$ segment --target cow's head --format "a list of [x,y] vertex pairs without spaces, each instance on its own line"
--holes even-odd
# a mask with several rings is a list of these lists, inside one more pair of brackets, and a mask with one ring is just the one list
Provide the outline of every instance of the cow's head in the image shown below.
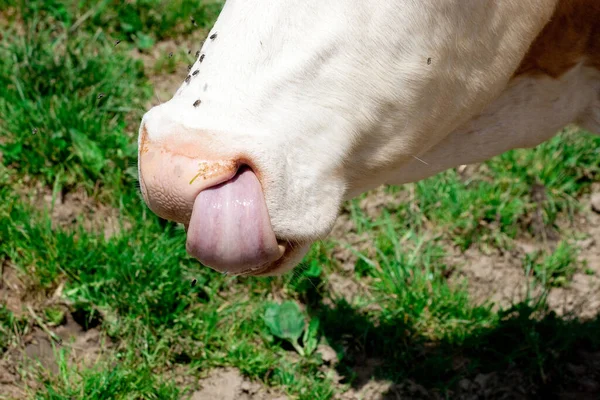
[[453,129],[474,115],[503,89],[533,39],[551,15],[555,0],[302,0],[270,0],[256,1],[228,0],[187,77],[172,99],[147,111],[141,124],[139,139],[139,170],[142,194],[150,209],[161,217],[186,225],[188,252],[208,266],[228,273],[261,275],[278,274],[295,267],[313,242],[329,234],[343,201],[385,182],[385,177],[437,143]]

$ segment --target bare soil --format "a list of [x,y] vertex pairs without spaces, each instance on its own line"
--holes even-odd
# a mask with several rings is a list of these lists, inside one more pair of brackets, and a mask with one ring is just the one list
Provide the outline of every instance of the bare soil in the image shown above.
[[118,209],[107,206],[87,195],[85,191],[66,192],[60,191],[53,196],[52,189],[39,184],[32,186],[25,186],[17,187],[16,190],[34,206],[49,216],[51,220],[53,229],[58,227],[74,231],[80,228],[90,232],[103,232],[106,239],[132,227],[130,223],[122,220]]
[[[41,321],[36,324],[30,324],[25,327],[24,334],[18,336],[18,342],[12,343],[0,359],[0,399],[18,399],[27,398],[27,394],[35,390],[39,384],[35,371],[37,366],[41,366],[52,375],[59,372],[58,353],[61,349],[65,349],[67,356],[66,360],[69,366],[88,367],[98,360],[101,355],[111,349],[111,340],[95,328],[85,329],[77,323],[68,306],[60,301],[60,292],[56,294],[42,303],[29,299],[26,292],[27,285],[20,279],[19,274],[7,263],[2,266],[2,273],[0,277],[0,302],[6,306],[17,317],[28,315],[34,320]],[[65,316],[59,325],[51,327],[42,322],[40,318],[43,307],[50,305],[63,311]]]
[[193,393],[189,399],[192,400],[284,400],[288,397],[265,388],[260,384],[249,380],[242,375],[237,369],[229,368],[225,369],[220,368],[212,370],[208,377],[204,378],[200,382],[201,389]]
[[[532,290],[533,278],[526,276],[522,261],[526,254],[554,247],[560,237],[555,240],[545,242],[539,238],[517,238],[514,250],[507,252],[495,251],[491,254],[483,254],[475,249],[470,249],[463,253],[457,252],[450,256],[448,261],[459,268],[451,278],[454,282],[466,277],[470,295],[476,304],[491,300],[497,307],[505,307],[524,300],[528,290]],[[580,250],[578,257],[580,265],[569,283],[564,287],[556,287],[551,289],[548,295],[548,303],[551,309],[561,316],[569,315],[581,318],[592,318],[600,314],[600,215],[592,210],[590,198],[587,196],[581,199],[583,204],[590,204],[588,212],[578,216],[571,230],[583,234],[584,238],[574,242]],[[533,288],[533,295],[540,294],[541,288]],[[567,226],[566,221],[561,224]]]

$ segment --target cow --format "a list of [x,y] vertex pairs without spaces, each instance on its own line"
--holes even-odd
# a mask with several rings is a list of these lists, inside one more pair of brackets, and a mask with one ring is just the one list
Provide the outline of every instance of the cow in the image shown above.
[[592,133],[600,133],[600,0],[302,0],[228,0],[198,53],[198,58],[172,99],[148,110],[140,121],[138,167],[142,196],[149,209],[159,216],[185,225],[187,252],[203,264],[221,272],[236,275],[270,276],[283,274],[299,264],[313,242],[328,236],[344,201],[383,184],[400,184],[418,181],[458,165],[481,162],[514,148],[531,148],[553,137],[563,127],[574,122]]

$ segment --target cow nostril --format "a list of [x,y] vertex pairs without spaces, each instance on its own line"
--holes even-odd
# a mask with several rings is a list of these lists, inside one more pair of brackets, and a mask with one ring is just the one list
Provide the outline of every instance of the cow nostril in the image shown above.
[[152,211],[162,218],[182,223],[188,223],[195,199],[201,191],[229,180],[239,172],[239,162],[234,158],[217,160],[206,159],[197,153],[197,146],[192,146],[188,143],[168,143],[148,140],[147,125],[143,125],[141,130],[139,156],[139,179],[141,192],[145,202]]
[[251,170],[254,174],[256,172],[246,163],[240,163],[238,169],[236,173],[236,175],[239,175],[247,170]]

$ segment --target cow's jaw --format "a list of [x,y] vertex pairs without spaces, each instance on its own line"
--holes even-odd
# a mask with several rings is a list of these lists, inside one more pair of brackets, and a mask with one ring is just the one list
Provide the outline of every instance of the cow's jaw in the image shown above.
[[[188,246],[198,259],[212,260],[219,270],[233,273],[274,274],[288,270],[300,261],[312,242],[325,237],[333,226],[343,200],[382,180],[384,172],[400,168],[435,145],[459,125],[467,121],[502,91],[532,40],[550,16],[555,0],[488,2],[477,0],[375,1],[350,0],[263,1],[259,6],[254,2],[229,0],[202,48],[200,59],[191,67],[190,74],[172,99],[145,114],[140,129],[140,178],[145,201],[156,214],[188,225],[199,193],[233,178],[241,165],[249,165],[260,184],[273,237],[284,249],[282,257],[277,258],[271,235],[258,241],[265,251],[264,266],[255,258],[245,270],[233,261],[231,267],[208,245]],[[257,224],[267,226],[262,213],[254,210],[261,219]]]

